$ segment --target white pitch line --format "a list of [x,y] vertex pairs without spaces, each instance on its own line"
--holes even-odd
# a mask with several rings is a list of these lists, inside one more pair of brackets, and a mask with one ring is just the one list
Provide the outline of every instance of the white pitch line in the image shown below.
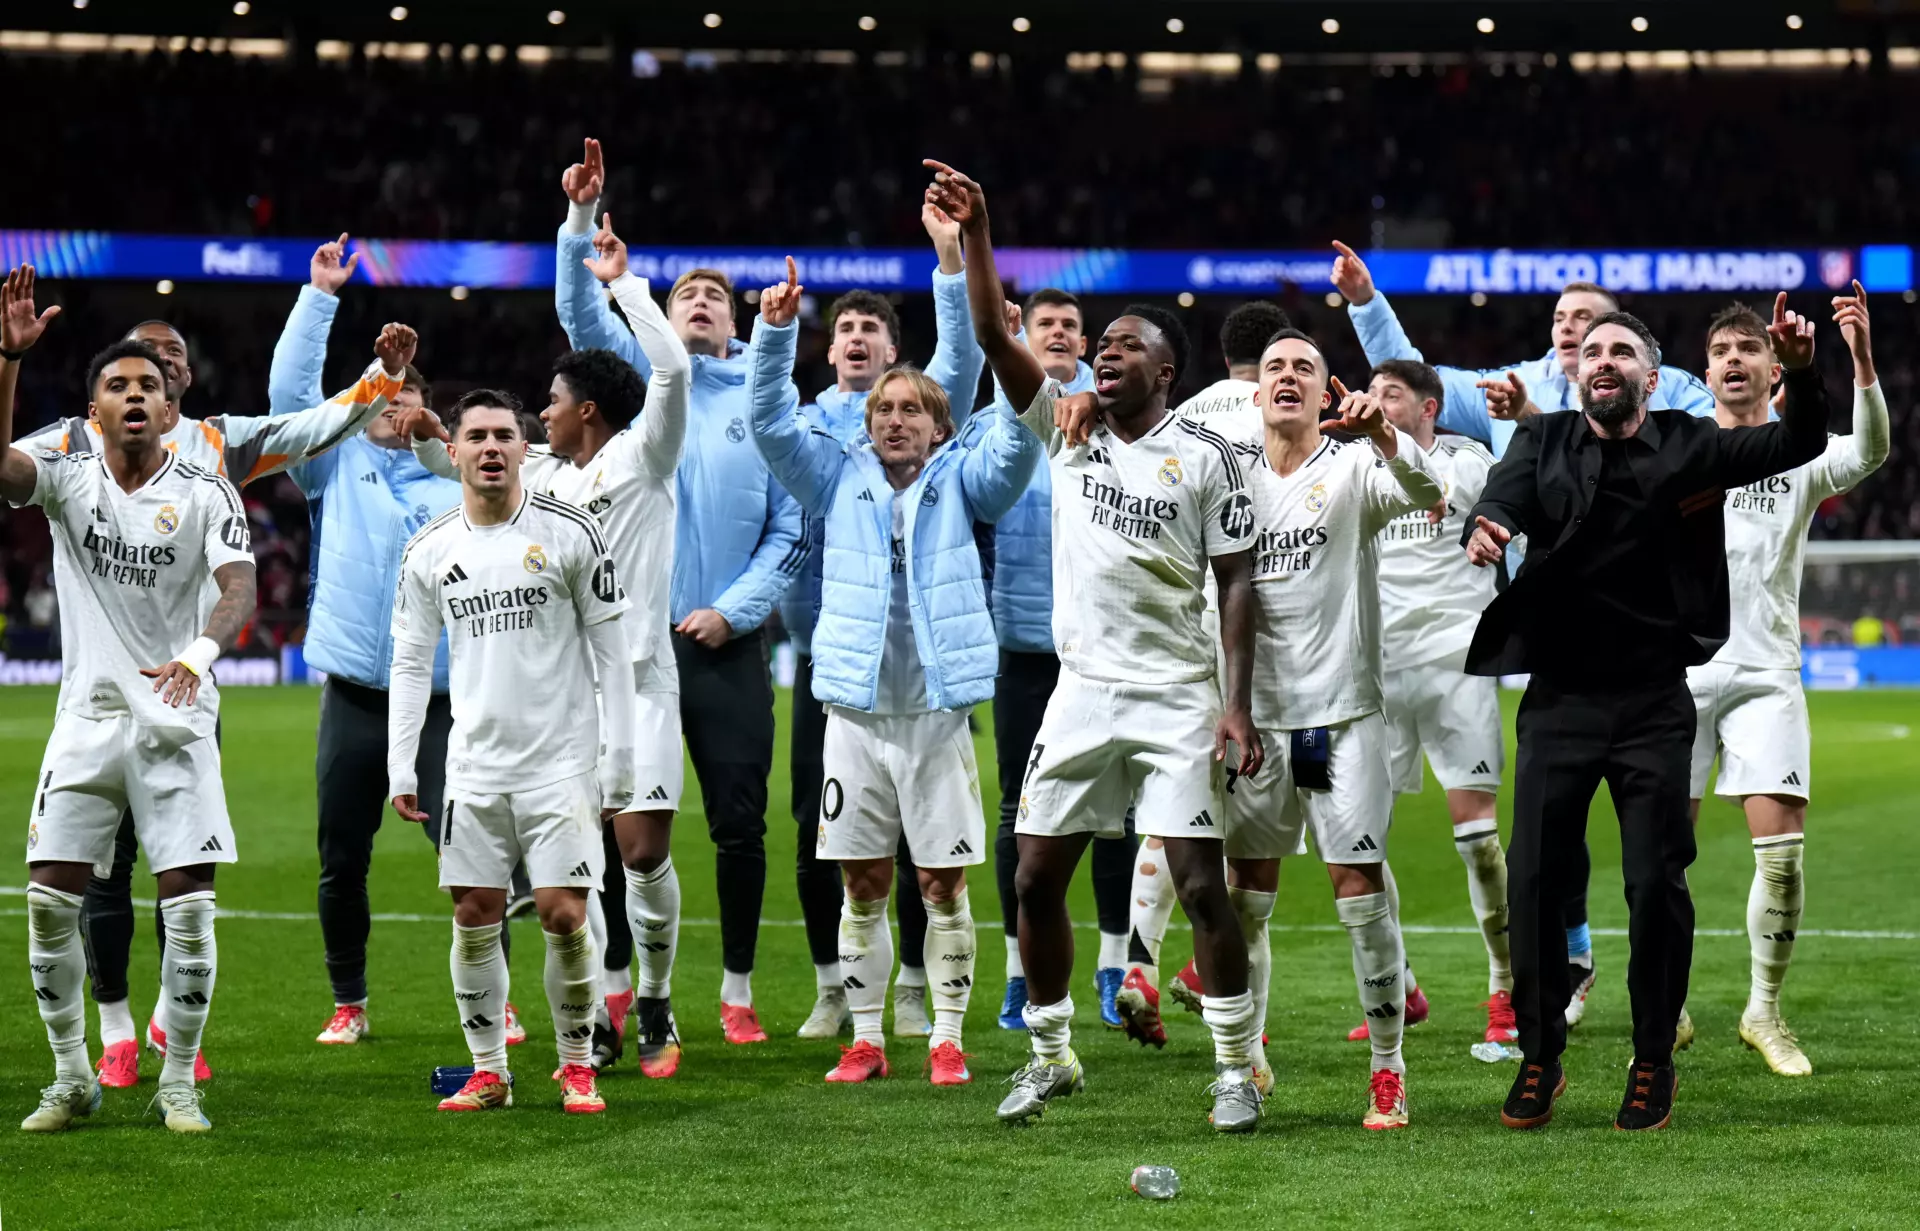
[[[1920,932],[1895,930],[1821,929],[1800,929],[1797,936],[1876,941],[1920,941]],[[261,911],[221,908],[216,911],[219,918],[285,922],[318,922],[316,913]],[[452,913],[434,914],[375,912],[370,919],[378,923],[449,924]],[[1480,928],[1460,926],[1404,925],[1403,934],[1481,936]],[[1284,933],[1345,933],[1344,924],[1302,925],[1272,924],[1269,930]],[[1745,929],[1695,928],[1695,936],[1728,938],[1748,936]],[[709,918],[682,918],[681,927],[719,927],[721,921]],[[802,927],[805,921],[796,919],[762,919],[762,927]],[[1591,933],[1608,937],[1627,937],[1627,929],[1594,927]],[[0,896],[25,896],[26,887],[0,885]],[[26,911],[19,909],[0,909],[0,917],[25,917]],[[157,904],[151,899],[133,898],[133,905],[144,910]],[[1190,924],[1170,922],[1169,930],[1190,930]],[[1097,924],[1081,923],[1075,929],[1083,931],[1097,930]]]

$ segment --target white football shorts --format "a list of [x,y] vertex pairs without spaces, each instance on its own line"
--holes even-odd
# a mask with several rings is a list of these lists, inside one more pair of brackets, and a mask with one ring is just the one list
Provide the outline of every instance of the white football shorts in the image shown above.
[[988,849],[977,766],[966,710],[880,716],[830,705],[827,710],[822,757],[823,777],[816,857],[833,861],[894,858],[903,833],[916,866],[928,868],[963,867],[983,863]]
[[1228,858],[1273,859],[1306,853],[1308,832],[1323,863],[1364,864],[1384,862],[1394,797],[1389,776],[1386,723],[1377,711],[1328,729],[1328,791],[1298,788],[1292,772],[1290,732],[1261,731],[1267,760],[1255,778],[1235,777],[1228,787],[1226,854]]
[[523,858],[532,888],[563,887],[589,889],[598,888],[604,867],[598,787],[594,774],[580,774],[533,789],[509,793],[473,793],[448,782],[440,842],[440,886],[509,889],[513,866]]
[[678,811],[684,788],[685,765],[677,671],[670,657],[663,669],[652,661],[635,666],[634,719],[634,796],[630,812]]
[[1416,794],[1423,788],[1422,752],[1443,790],[1466,789],[1497,793],[1502,778],[1504,749],[1497,680],[1464,673],[1464,652],[1439,661],[1383,673],[1383,709],[1389,732],[1389,754],[1392,781],[1398,794]]
[[1692,750],[1690,798],[1703,798],[1716,752],[1721,766],[1714,794],[1729,797],[1764,794],[1810,799],[1810,722],[1799,672],[1789,669],[1764,669],[1714,662],[1688,669],[1687,677],[1696,712],[1696,732]]
[[36,781],[28,820],[26,858],[29,863],[47,861],[91,864],[103,878],[110,871],[115,839],[124,812],[132,810],[138,841],[154,873],[200,864],[236,862],[235,842],[224,794],[219,746],[214,738],[201,738],[182,745],[155,739],[130,717],[92,718],[65,710],[57,715]]
[[1213,741],[1222,706],[1214,679],[1154,685],[1119,684],[1088,679],[1064,667],[1049,701],[1028,762],[1016,824],[1016,833],[1049,836],[1089,833],[1109,837],[1123,836],[1125,816],[1132,805],[1138,835],[1165,838],[1223,838],[1222,764],[1213,759]]

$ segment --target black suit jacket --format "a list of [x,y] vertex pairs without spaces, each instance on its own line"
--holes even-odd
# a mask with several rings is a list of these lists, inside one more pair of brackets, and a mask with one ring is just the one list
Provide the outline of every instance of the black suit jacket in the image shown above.
[[[1649,411],[1637,435],[1648,448],[1629,449],[1629,464],[1656,512],[1657,530],[1645,545],[1646,567],[1666,573],[1693,653],[1687,665],[1707,662],[1726,641],[1730,623],[1723,513],[1726,491],[1793,468],[1818,457],[1826,442],[1827,403],[1819,375],[1810,367],[1786,371],[1786,403],[1779,421],[1760,426],[1728,429],[1680,410]],[[1525,561],[1516,576],[1482,613],[1468,654],[1467,671],[1477,675],[1513,674],[1535,669],[1530,644],[1544,637],[1569,637],[1574,630],[1539,627],[1537,616],[1542,591],[1554,583],[1579,584],[1563,570],[1578,567],[1580,533],[1598,481],[1602,452],[1584,413],[1541,413],[1519,425],[1503,458],[1493,467],[1474,514],[1529,537]],[[1462,543],[1470,538],[1476,523],[1469,517]]]

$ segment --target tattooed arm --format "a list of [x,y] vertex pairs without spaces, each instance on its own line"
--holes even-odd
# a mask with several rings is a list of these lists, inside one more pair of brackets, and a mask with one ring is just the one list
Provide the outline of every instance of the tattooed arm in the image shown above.
[[196,701],[202,677],[221,653],[232,648],[241,631],[253,616],[256,604],[256,570],[251,559],[225,563],[213,571],[220,595],[201,635],[173,660],[157,669],[142,669],[141,674],[154,680],[154,691],[163,693],[162,700],[178,709],[182,702],[190,706]]

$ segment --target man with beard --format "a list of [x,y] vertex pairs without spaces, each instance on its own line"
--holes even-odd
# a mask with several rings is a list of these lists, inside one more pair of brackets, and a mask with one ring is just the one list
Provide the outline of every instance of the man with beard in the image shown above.
[[1813,460],[1825,445],[1826,401],[1813,361],[1813,325],[1786,308],[1782,292],[1767,330],[1787,375],[1781,422],[1725,429],[1681,411],[1647,411],[1659,378],[1660,347],[1642,321],[1623,312],[1600,315],[1581,342],[1578,377],[1584,414],[1539,416],[1522,423],[1478,501],[1465,545],[1474,565],[1493,565],[1516,533],[1533,544],[1518,575],[1481,617],[1468,655],[1469,674],[1532,673],[1517,721],[1517,776],[1508,886],[1515,1007],[1523,1063],[1502,1109],[1502,1123],[1516,1129],[1545,1125],[1566,1082],[1561,1067],[1569,992],[1561,899],[1581,886],[1569,876],[1582,848],[1588,806],[1602,778],[1607,782],[1620,820],[1630,939],[1628,978],[1634,1021],[1634,1056],[1616,1127],[1628,1131],[1660,1129],[1670,1121],[1675,1085],[1672,1055],[1691,964],[1694,916],[1685,873],[1696,854],[1687,797],[1694,718],[1684,669],[1707,661],[1729,637],[1729,595],[1723,515],[1725,492]]

